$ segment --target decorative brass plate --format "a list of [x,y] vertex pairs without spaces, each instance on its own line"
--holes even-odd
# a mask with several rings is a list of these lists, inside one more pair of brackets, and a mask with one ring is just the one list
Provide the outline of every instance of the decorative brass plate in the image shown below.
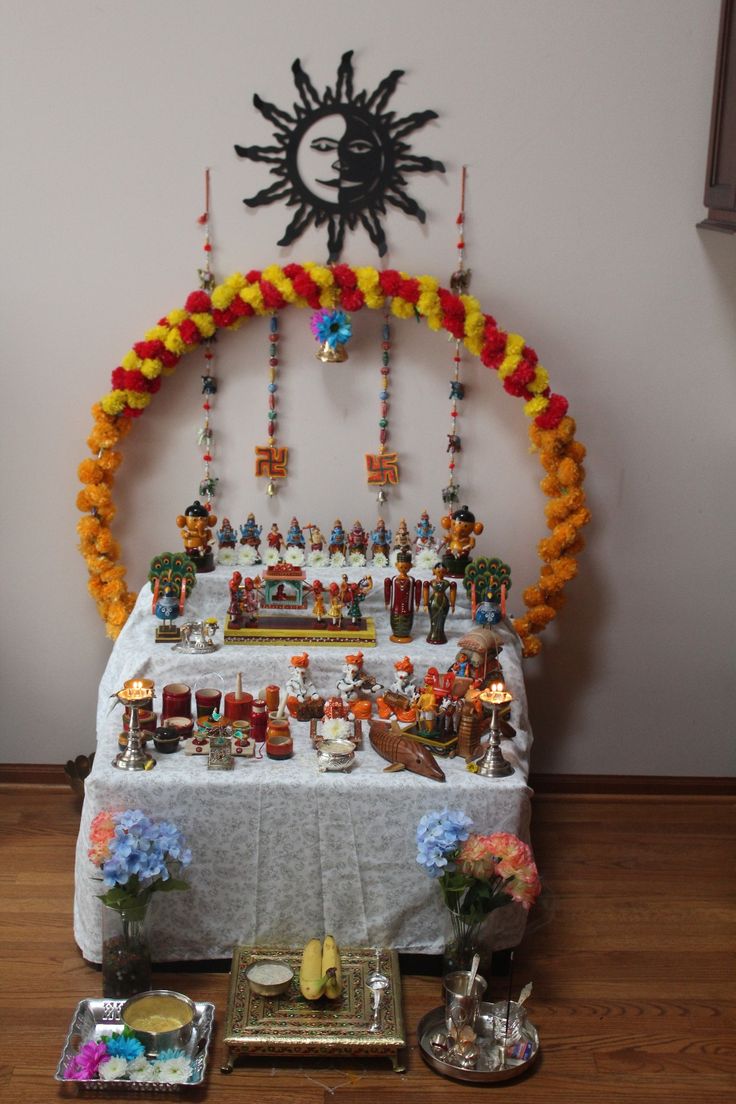
[[[390,1057],[395,1071],[404,1072],[398,1054],[406,1044],[401,1003],[400,973],[397,954],[394,950],[369,948],[341,948],[344,993],[334,1002],[325,998],[310,1003],[301,996],[298,983],[301,950],[262,946],[235,946],[233,956],[224,1040],[228,1055],[221,1072],[230,1073],[237,1057],[272,1055],[295,1057]],[[251,991],[245,974],[250,964],[263,959],[282,961],[294,969],[295,977],[287,993],[277,997],[261,997]],[[382,998],[380,1031],[370,1031],[373,1014],[371,993],[366,984],[369,975],[376,970],[384,974],[390,983]]]

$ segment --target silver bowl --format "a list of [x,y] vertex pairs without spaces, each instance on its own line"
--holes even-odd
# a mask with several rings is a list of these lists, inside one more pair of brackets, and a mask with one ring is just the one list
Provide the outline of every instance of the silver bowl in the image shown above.
[[[193,1024],[196,1014],[196,1007],[188,997],[175,991],[165,990],[151,990],[136,995],[125,1002],[121,1009],[121,1020],[130,1028],[145,1047],[147,1054],[153,1056],[162,1051],[184,1047],[192,1034]],[[136,1026],[147,1021],[147,1017],[155,1017],[176,1019],[180,1021],[176,1026],[158,1030],[154,1027]]]
[[355,760],[355,751],[354,746],[348,739],[331,741],[324,740],[318,750],[317,755],[318,768],[320,772],[331,771],[348,771]]
[[[285,962],[269,959],[262,959],[251,964],[246,971],[246,976],[250,989],[255,993],[262,996],[275,996],[285,992],[290,986],[294,977],[294,971]],[[283,976],[281,980],[271,981],[264,980],[268,975],[268,970],[275,972],[276,967]],[[259,974],[263,976],[259,981]]]

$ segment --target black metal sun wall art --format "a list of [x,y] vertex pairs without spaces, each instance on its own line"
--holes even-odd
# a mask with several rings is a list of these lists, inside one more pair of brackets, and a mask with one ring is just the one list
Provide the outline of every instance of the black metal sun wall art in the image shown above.
[[268,187],[243,201],[249,208],[281,201],[296,209],[278,245],[289,246],[311,225],[327,228],[329,262],[338,261],[343,248],[346,229],[354,230],[362,224],[381,257],[387,252],[386,236],[381,221],[389,204],[424,223],[427,214],[406,191],[406,174],[414,173],[445,172],[444,164],[431,158],[413,155],[405,138],[438,116],[435,111],[425,110],[400,118],[386,108],[404,71],[394,70],[369,94],[367,90],[355,93],[352,50],[342,56],[334,89],[327,87],[320,96],[297,58],[291,67],[299,97],[290,114],[255,95],[253,104],[274,127],[275,146],[234,146],[238,156],[272,165],[269,173],[277,179]]

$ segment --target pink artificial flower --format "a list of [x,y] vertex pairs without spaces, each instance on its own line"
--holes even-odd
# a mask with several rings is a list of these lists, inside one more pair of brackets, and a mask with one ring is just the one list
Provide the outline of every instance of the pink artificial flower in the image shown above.
[[460,871],[467,876],[490,882],[494,877],[507,882],[501,890],[528,911],[541,891],[541,885],[531,849],[517,837],[509,833],[498,833],[488,836],[472,833],[461,846],[457,860]]
[[70,1058],[64,1070],[64,1079],[79,1080],[92,1080],[97,1077],[99,1066],[109,1056],[106,1044],[102,1042],[98,1043],[93,1041],[84,1045],[78,1053]]
[[111,814],[103,810],[93,820],[90,830],[90,848],[87,853],[93,863],[99,867],[110,858],[109,844],[115,833],[115,823]]

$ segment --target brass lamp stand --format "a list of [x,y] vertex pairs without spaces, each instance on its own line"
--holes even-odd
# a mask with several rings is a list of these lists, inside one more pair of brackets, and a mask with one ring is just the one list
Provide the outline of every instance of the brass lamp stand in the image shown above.
[[488,746],[480,757],[475,760],[478,769],[477,773],[485,777],[496,778],[505,777],[513,774],[514,768],[504,757],[500,747],[501,736],[505,735],[504,726],[506,722],[501,720],[502,709],[512,700],[512,695],[507,691],[504,682],[496,682],[481,692],[479,697],[484,709],[491,714],[491,721]]

